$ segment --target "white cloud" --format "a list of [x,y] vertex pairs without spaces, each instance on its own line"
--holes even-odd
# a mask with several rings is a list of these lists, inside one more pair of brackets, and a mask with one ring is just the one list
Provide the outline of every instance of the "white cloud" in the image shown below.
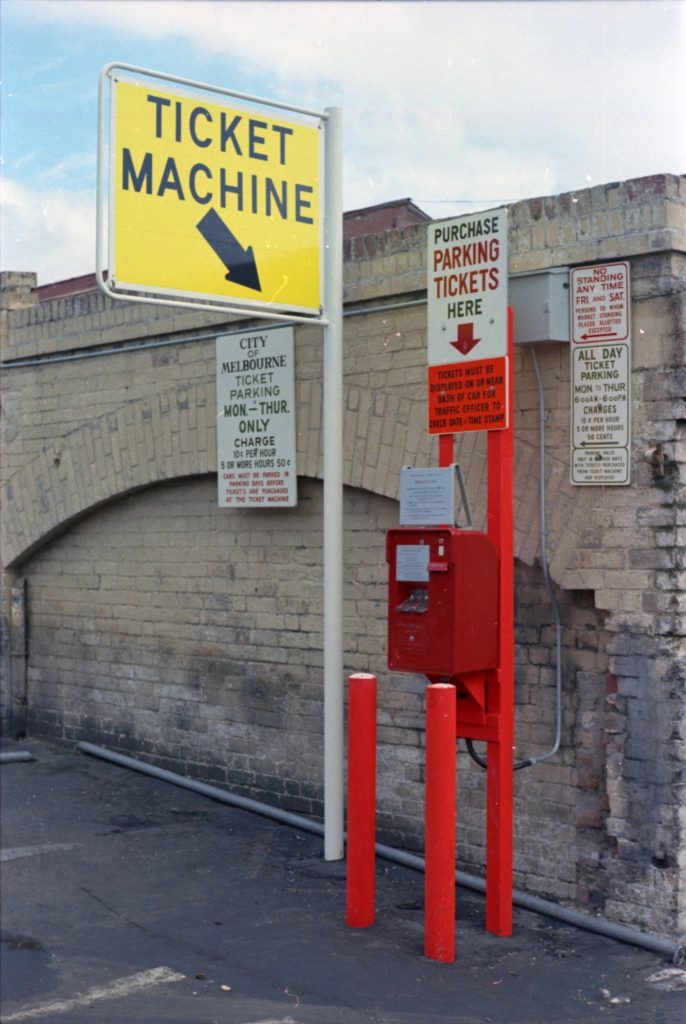
[[340,105],[344,108],[347,145],[357,163],[376,162],[369,172],[379,182],[378,168],[386,162],[414,164],[419,154],[440,170],[489,161],[488,154],[499,150],[504,160],[524,163],[536,173],[523,187],[530,193],[540,184],[540,168],[556,161],[565,166],[568,187],[579,187],[588,173],[596,180],[663,171],[680,171],[686,144],[679,145],[678,91],[685,85],[678,35],[684,40],[684,4],[649,2],[498,3],[240,2],[122,2],[118,0],[39,0],[24,6],[28,17],[72,24],[103,25],[151,40],[184,38],[199,55],[227,57],[227,86],[232,68],[261,80],[268,79],[285,100],[312,106]]
[[76,176],[82,181],[85,176],[94,176],[96,169],[96,152],[91,151],[84,153],[69,154],[56,163],[41,170],[38,177],[47,184],[51,182],[58,182],[63,186],[71,176]]
[[38,283],[42,284],[95,272],[95,199],[89,191],[33,190],[10,178],[2,177],[0,181],[0,244],[3,255],[3,267],[8,270],[36,272],[38,276]]
[[[595,184],[662,172],[680,173],[686,169],[686,133],[683,128],[686,87],[684,53],[686,3],[655,0],[590,0],[586,2],[277,2],[105,0],[36,0],[9,4],[15,16],[43,26],[58,25],[74,31],[75,45],[85,32],[107,29],[120,45],[122,38],[162,43],[183,41],[204,79],[205,60],[225,68],[224,86],[246,88],[235,81],[255,83],[255,92],[307,107],[342,106],[344,125],[344,201],[349,210],[409,195],[432,215],[441,217],[509,200],[576,189]],[[49,201],[57,211],[72,203],[72,234],[93,217],[75,212],[82,200],[63,191]],[[64,172],[79,164],[77,156],[54,154]]]

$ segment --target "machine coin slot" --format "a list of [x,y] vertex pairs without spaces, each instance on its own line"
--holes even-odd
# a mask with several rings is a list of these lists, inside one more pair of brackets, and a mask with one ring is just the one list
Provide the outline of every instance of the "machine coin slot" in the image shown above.
[[428,590],[424,588],[416,588],[411,591],[409,596],[400,604],[397,607],[397,611],[403,613],[412,613],[423,614],[427,612],[429,605],[429,599]]

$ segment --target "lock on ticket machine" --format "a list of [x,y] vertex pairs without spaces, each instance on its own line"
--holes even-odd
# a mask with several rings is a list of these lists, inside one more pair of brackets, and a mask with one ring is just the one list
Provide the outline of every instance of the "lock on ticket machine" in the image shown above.
[[389,570],[388,667],[395,670],[422,673],[432,681],[454,681],[460,674],[487,670],[496,666],[498,654],[498,559],[494,545],[485,533],[451,527],[399,527],[387,531],[386,554]]

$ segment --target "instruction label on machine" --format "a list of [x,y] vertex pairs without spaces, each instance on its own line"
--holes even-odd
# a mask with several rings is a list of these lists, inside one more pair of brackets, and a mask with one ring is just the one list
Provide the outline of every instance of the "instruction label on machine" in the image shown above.
[[398,545],[396,552],[396,580],[403,582],[429,582],[429,563],[430,549],[429,545],[419,544],[411,544],[409,545]]
[[268,507],[291,506],[297,504],[297,489],[293,327],[274,329],[259,329],[249,333],[219,336],[216,345],[218,496],[219,507]]
[[575,269],[570,276],[572,312],[571,379],[571,483],[579,485],[626,485],[630,483],[630,429],[631,411],[630,304],[628,263],[620,263]]

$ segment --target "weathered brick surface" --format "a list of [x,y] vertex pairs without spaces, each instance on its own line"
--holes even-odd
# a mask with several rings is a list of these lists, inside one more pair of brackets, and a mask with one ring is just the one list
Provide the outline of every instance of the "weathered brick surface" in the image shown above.
[[[322,810],[321,382],[323,341],[317,327],[296,328],[298,507],[292,510],[230,511],[215,507],[214,340],[218,331],[236,329],[235,318],[111,302],[96,292],[36,304],[33,275],[5,274],[2,281],[2,687],[4,716],[10,705],[9,583],[25,577],[29,596],[29,728],[66,739],[87,738],[127,749],[302,812]],[[548,542],[550,569],[562,618],[563,745],[554,760],[516,774],[516,885],[662,932],[686,932],[686,823],[681,792],[686,751],[686,512],[686,367],[684,363],[684,178],[661,176],[518,203],[511,208],[511,271],[618,258],[631,261],[633,334],[632,485],[625,488],[579,488],[569,484],[569,352],[565,345],[541,344],[536,351],[545,391]],[[436,464],[436,447],[425,426],[425,225],[350,240],[346,257],[344,468],[345,484],[346,670],[375,670],[380,678],[379,822],[384,838],[418,850],[423,842],[423,681],[385,672],[385,530],[396,522],[400,467]],[[517,758],[546,752],[555,733],[555,630],[540,564],[538,394],[529,352],[515,353],[515,477]],[[483,870],[484,773],[459,749],[459,856],[463,867]],[[478,526],[483,525],[486,493],[485,436],[466,434],[456,444]],[[660,473],[645,458],[659,447]]]

